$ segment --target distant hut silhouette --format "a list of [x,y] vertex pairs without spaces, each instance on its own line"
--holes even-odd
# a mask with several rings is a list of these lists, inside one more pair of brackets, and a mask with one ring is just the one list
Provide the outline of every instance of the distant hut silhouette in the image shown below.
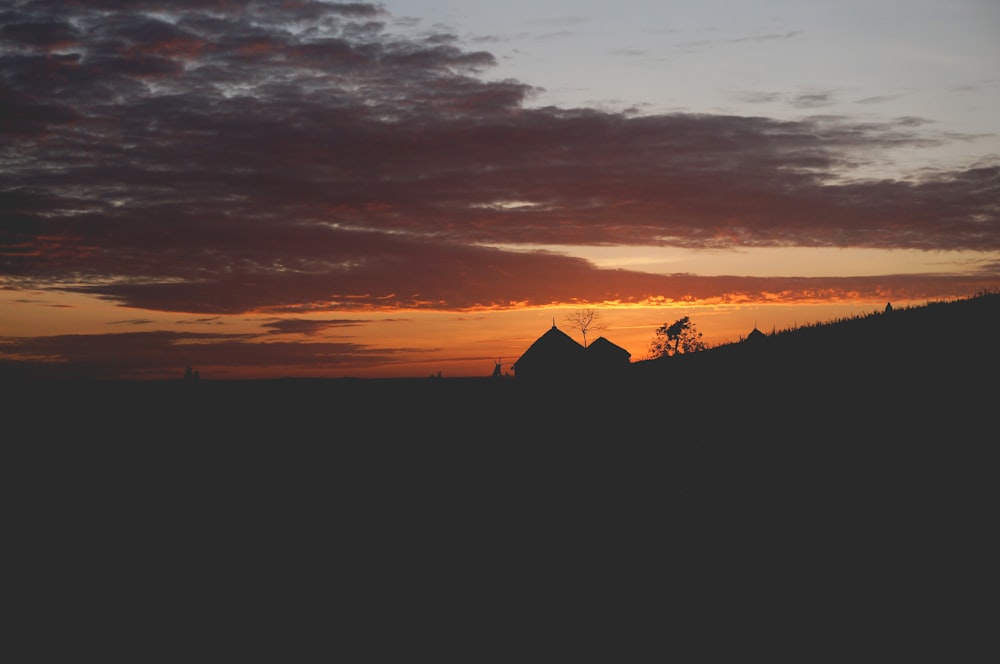
[[762,332],[755,326],[749,334],[745,340],[745,343],[750,342],[752,343],[761,341],[766,339],[766,335]]

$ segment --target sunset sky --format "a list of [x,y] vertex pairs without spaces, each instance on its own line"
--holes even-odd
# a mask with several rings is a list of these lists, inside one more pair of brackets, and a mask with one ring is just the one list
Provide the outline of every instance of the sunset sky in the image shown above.
[[381,3],[102,0],[63,2],[14,1],[0,5],[0,376],[178,379],[190,365],[205,378],[490,375],[498,358],[506,368],[554,323],[582,343],[564,317],[575,310],[597,309],[607,338],[643,360],[658,327],[688,315],[710,345],[739,340],[756,327],[766,332],[897,307],[958,298],[1000,288],[1000,4],[994,0],[732,1],[406,0]]

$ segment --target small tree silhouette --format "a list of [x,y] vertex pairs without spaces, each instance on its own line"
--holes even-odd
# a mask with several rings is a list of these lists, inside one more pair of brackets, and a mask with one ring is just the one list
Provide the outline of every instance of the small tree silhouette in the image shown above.
[[695,352],[705,350],[707,346],[701,339],[703,335],[695,329],[695,324],[690,321],[689,317],[686,316],[669,325],[665,324],[656,330],[654,339],[650,347],[650,356],[654,359],[662,357]]
[[600,321],[601,315],[599,311],[592,309],[587,309],[568,313],[564,319],[572,328],[580,330],[582,334],[585,348],[587,345],[587,335],[588,331],[597,331],[606,329],[607,325]]

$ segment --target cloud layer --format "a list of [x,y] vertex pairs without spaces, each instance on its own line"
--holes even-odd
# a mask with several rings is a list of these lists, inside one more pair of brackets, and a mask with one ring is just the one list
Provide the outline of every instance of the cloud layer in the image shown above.
[[973,288],[980,276],[926,278],[923,283],[889,279],[771,280],[661,275],[598,268],[580,258],[515,248],[519,245],[655,245],[689,247],[856,247],[997,252],[1000,246],[1000,166],[989,161],[905,180],[857,180],[851,174],[883,149],[926,145],[938,140],[913,118],[871,124],[833,116],[782,122],[764,117],[681,114],[645,116],[583,108],[528,108],[529,83],[487,79],[493,55],[463,48],[452,34],[404,37],[388,32],[382,7],[366,3],[111,0],[82,3],[16,1],[0,14],[0,216],[0,274],[9,286],[79,290],[140,309],[219,314],[376,310],[397,307],[461,309],[555,303],[754,297],[761,291],[808,295],[826,289],[860,293],[913,288],[916,295]]

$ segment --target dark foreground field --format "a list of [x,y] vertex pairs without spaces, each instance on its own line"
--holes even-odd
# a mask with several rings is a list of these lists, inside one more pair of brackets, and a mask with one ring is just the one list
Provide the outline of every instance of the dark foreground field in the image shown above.
[[[698,366],[679,362],[612,383],[526,386],[507,379],[315,380],[19,384],[8,393],[4,447],[12,518],[9,539],[34,567],[41,597],[58,596],[70,611],[86,614],[95,597],[194,629],[234,629],[231,623],[293,619],[304,630],[329,628],[350,643],[364,642],[369,661],[386,661],[393,645],[405,640],[411,652],[519,656],[504,633],[589,644],[603,660],[637,659],[632,649],[690,628],[741,642],[745,653],[796,656],[837,652],[853,660],[867,638],[869,660],[897,659],[903,650],[953,662],[983,634],[993,599],[997,505],[996,351],[977,344],[942,355],[915,351],[919,338],[891,353],[879,342],[872,353],[802,353],[732,357]],[[149,625],[123,610],[115,616],[140,632]],[[698,659],[716,660],[711,639]]]

